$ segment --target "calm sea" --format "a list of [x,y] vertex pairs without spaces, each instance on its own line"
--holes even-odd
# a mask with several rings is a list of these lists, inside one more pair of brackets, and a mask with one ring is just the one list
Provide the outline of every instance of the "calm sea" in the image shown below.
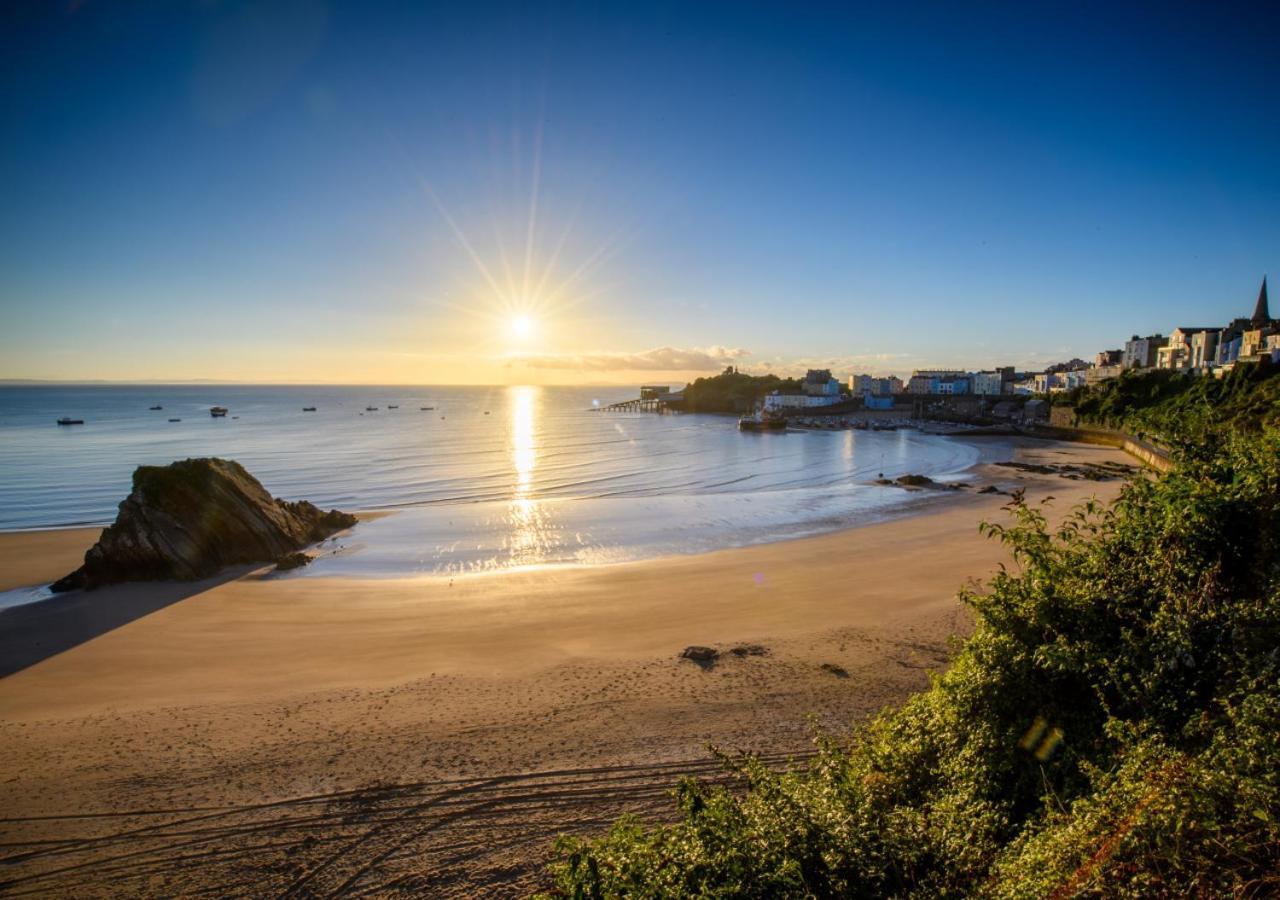
[[[339,551],[304,570],[300,577],[339,574],[396,575],[414,572],[456,573],[534,564],[618,561],[797,537],[884,517],[923,497],[868,484],[875,478],[914,472],[956,478],[979,458],[973,444],[908,431],[742,434],[730,416],[598,413],[592,407],[635,396],[635,389],[526,387],[25,386],[0,388],[0,531],[110,523],[136,466],[209,455],[237,459],[275,495],[350,510],[396,510],[398,514],[361,524]],[[56,426],[61,416],[84,419],[83,426]],[[226,419],[208,415],[213,404],[230,408]]]

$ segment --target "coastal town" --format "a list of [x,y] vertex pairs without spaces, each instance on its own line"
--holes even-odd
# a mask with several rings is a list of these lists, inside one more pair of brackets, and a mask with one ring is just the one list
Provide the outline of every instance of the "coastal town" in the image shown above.
[[1040,371],[1025,371],[1009,365],[974,371],[952,368],[916,369],[905,379],[896,374],[851,374],[843,382],[829,369],[811,369],[800,379],[748,375],[731,366],[714,378],[700,379],[675,392],[667,386],[642,386],[639,399],[607,407],[619,410],[734,412],[740,414],[742,430],[780,430],[790,427],[843,428],[893,428],[926,419],[960,425],[980,425],[1049,422],[1056,397],[1114,379],[1129,371],[1154,370],[1222,378],[1240,363],[1280,363],[1280,320],[1271,316],[1265,275],[1251,313],[1221,325],[1175,326],[1166,334],[1132,335],[1118,347],[1097,352],[1092,362],[1077,358],[1048,366]]
[[[1078,358],[1049,366],[1041,372],[1018,372],[1012,365],[974,372],[948,369],[916,369],[905,382],[897,376],[850,375],[847,394],[864,398],[867,408],[885,408],[882,399],[898,395],[981,396],[1057,394],[1117,377],[1127,370],[1158,369],[1221,377],[1239,363],[1262,361],[1280,362],[1280,321],[1270,315],[1266,280],[1264,276],[1251,316],[1236,318],[1224,325],[1174,327],[1168,334],[1132,335],[1121,347],[1099,351],[1091,363]],[[813,394],[818,398],[835,396],[826,388]],[[821,378],[822,372],[810,372],[805,382]],[[799,405],[822,405],[824,401],[811,399]]]

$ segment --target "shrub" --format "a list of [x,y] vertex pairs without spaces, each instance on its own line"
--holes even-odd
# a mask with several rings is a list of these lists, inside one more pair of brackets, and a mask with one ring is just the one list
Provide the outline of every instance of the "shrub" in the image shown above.
[[984,588],[960,593],[975,615],[975,631],[931,688],[858,728],[846,743],[819,737],[819,754],[806,769],[777,773],[750,759],[725,760],[737,777],[727,788],[682,781],[675,791],[680,820],[664,827],[626,818],[600,839],[560,838],[552,896],[591,897],[867,896],[968,897],[1270,895],[1280,891],[1280,754],[1274,734],[1280,710],[1280,433],[1275,424],[1278,382],[1271,374],[1240,366],[1237,380],[1123,379],[1096,398],[1095,415],[1158,425],[1182,450],[1176,470],[1158,479],[1134,478],[1109,509],[1086,503],[1051,531],[1041,508],[1014,496],[1007,523],[983,525],[986,532],[1011,547],[1014,563],[996,572]]

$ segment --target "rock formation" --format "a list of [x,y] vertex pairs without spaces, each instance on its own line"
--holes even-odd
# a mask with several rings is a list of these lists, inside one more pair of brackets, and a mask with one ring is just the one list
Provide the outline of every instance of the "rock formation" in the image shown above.
[[86,552],[84,566],[50,586],[56,592],[134,580],[193,580],[208,577],[229,565],[275,561],[357,523],[355,516],[335,510],[325,512],[306,501],[290,502],[272,498],[265,488],[237,462],[215,458],[181,460],[165,466],[140,466],[134,471],[132,492],[120,505],[115,523],[104,530],[98,542]]

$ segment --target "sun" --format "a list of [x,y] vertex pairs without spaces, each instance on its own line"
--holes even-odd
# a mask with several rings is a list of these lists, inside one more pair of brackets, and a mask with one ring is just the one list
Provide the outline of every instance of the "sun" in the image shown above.
[[512,318],[510,322],[510,327],[512,334],[518,338],[527,338],[532,335],[535,328],[535,324],[532,318],[526,315],[517,315]]

